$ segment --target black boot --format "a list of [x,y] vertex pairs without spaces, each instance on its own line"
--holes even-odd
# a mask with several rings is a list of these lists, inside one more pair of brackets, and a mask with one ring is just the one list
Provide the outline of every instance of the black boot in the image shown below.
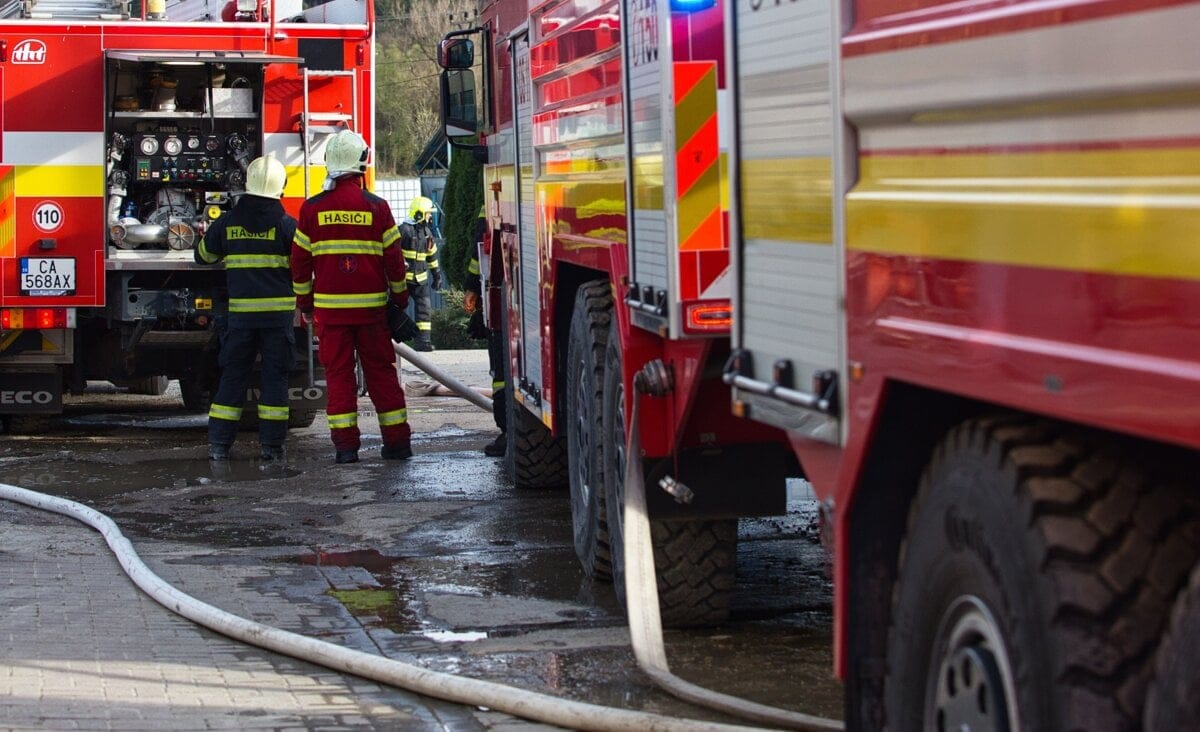
[[501,457],[505,455],[506,449],[506,433],[501,432],[497,438],[492,442],[484,446],[483,450],[484,454],[490,457]]
[[262,445],[260,451],[260,458],[265,461],[280,460],[284,460],[284,447],[281,445]]
[[419,338],[413,341],[413,350],[421,352],[431,352],[435,350],[435,348],[431,342],[431,340],[427,338]]
[[228,461],[230,458],[230,446],[220,444],[212,443],[209,446],[208,455],[209,461]]
[[386,460],[401,460],[410,458],[413,454],[410,444],[406,443],[392,445],[383,445],[381,452],[381,457]]
[[357,450],[336,450],[335,463],[340,464],[354,463],[358,462],[358,454]]

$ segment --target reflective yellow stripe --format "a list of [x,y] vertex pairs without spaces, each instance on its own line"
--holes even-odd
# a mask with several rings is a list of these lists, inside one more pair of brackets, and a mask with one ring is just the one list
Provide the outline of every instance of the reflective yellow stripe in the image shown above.
[[506,381],[502,380],[498,381],[493,381],[492,386],[493,390],[499,390],[504,389],[506,385]]
[[385,232],[382,238],[382,241],[385,248],[394,244],[396,240],[400,239],[402,235],[397,226],[393,226]]
[[312,244],[311,250],[314,256],[345,254],[360,254],[378,256],[383,256],[383,244],[377,241],[365,240],[325,240]]
[[292,285],[293,287],[293,292],[297,295],[307,295],[312,293],[313,289],[313,284],[311,280],[306,282],[299,282],[293,281]]
[[243,411],[241,407],[235,407],[212,403],[210,406],[209,417],[212,418],[230,421],[239,421]]
[[212,254],[207,248],[203,239],[202,238],[198,247],[198,252],[202,261],[211,264],[218,262],[220,259],[220,255]]
[[271,406],[258,404],[257,408],[258,418],[263,419],[277,421],[286,421],[289,417],[289,407],[285,406]]
[[418,329],[425,331],[431,330],[432,326],[431,322],[425,321],[418,321],[417,324]]
[[402,409],[381,413],[378,419],[380,426],[392,426],[405,423],[407,420],[407,412],[406,407]]
[[[100,197],[105,195],[105,174],[103,166],[71,165],[21,165],[15,166],[15,195],[19,197],[49,197],[53,198],[82,197]],[[68,133],[46,133],[51,135]]]
[[357,412],[332,415],[328,415],[328,421],[330,429],[337,429],[355,427],[357,423]]
[[293,239],[293,243],[306,251],[311,251],[311,242],[308,236],[297,228]]
[[405,259],[417,259],[419,258],[424,259],[423,255],[419,255],[417,251],[409,249],[401,249],[402,254]]
[[429,273],[426,271],[415,273],[410,271],[406,273],[406,280],[421,283],[425,282],[429,278]]
[[393,281],[389,280],[389,288],[392,293],[396,294],[408,291],[407,290],[407,283],[404,281]]
[[323,293],[317,292],[314,296],[314,303],[316,307],[329,309],[375,307],[381,307],[386,305],[388,293],[384,292],[368,293],[338,294]]
[[282,255],[256,254],[231,254],[226,257],[226,269],[251,268],[290,268],[290,260],[288,256]]
[[468,269],[468,273],[474,275],[479,275],[481,272],[479,263],[477,259],[473,258],[469,261]]
[[295,299],[292,295],[288,297],[254,298],[229,298],[229,312],[275,312],[290,311],[295,308]]
[[428,250],[428,256],[431,258],[435,257],[438,252],[438,248],[436,242],[432,242]]

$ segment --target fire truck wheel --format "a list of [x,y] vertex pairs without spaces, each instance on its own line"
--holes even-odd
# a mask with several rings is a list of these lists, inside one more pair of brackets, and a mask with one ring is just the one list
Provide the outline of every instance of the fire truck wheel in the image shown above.
[[889,730],[961,729],[1133,729],[1141,715],[1150,666],[1170,604],[1196,559],[1200,511],[1179,482],[1150,475],[1151,466],[1170,464],[1138,445],[1017,416],[973,419],[952,430],[936,450],[922,478],[900,554],[888,641],[884,698]]
[[209,408],[212,396],[210,390],[201,386],[198,379],[194,376],[179,378],[181,395],[183,400],[184,408],[188,411],[194,413],[206,413]]
[[1195,660],[1200,657],[1200,564],[1192,571],[1190,583],[1175,603],[1169,630],[1160,647],[1156,661],[1155,676],[1148,693],[1143,730],[1181,730],[1200,722],[1200,676],[1195,669]]
[[288,425],[289,429],[300,429],[309,427],[314,423],[317,413],[315,410],[301,410],[291,409],[289,413]]
[[151,376],[123,381],[121,385],[126,386],[130,394],[157,396],[161,396],[166,392],[169,382],[168,376]]
[[567,439],[572,521],[575,550],[586,575],[596,579],[611,580],[609,540],[604,502],[601,447],[603,400],[601,388],[612,304],[608,280],[597,280],[584,284],[577,292],[570,329],[567,358]]
[[507,472],[515,488],[528,489],[562,488],[568,482],[566,440],[551,433],[540,420],[516,402],[513,396],[513,382],[510,374],[506,379],[507,383],[506,418],[508,445],[505,462]]
[[27,435],[42,434],[50,431],[54,419],[53,415],[35,414],[15,414],[4,417],[4,432],[13,435]]
[[[716,625],[727,620],[734,589],[737,541],[737,520],[697,520],[693,521],[651,521],[651,531],[661,618],[664,626],[674,628]],[[603,471],[606,512],[614,589],[621,606],[625,607],[623,506],[626,459],[626,420],[620,342],[615,319],[611,322],[606,348],[603,387]]]

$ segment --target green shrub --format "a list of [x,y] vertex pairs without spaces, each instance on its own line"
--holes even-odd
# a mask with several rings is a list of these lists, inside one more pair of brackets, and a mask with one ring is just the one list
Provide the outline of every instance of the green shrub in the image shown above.
[[443,228],[444,242],[440,261],[451,285],[460,288],[464,286],[467,268],[475,247],[475,234],[476,220],[484,199],[482,166],[468,150],[454,149],[451,155],[451,162],[443,195]]
[[475,340],[469,336],[467,326],[470,316],[463,308],[464,291],[454,288],[442,292],[443,307],[433,310],[431,318],[432,328],[432,341],[437,349],[446,350],[478,349],[486,347],[486,341]]

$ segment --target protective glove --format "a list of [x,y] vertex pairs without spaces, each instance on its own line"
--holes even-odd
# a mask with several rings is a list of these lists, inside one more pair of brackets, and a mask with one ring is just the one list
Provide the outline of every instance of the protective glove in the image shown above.
[[432,285],[434,290],[441,290],[442,286],[442,277],[441,273],[440,268],[432,270]]
[[468,334],[473,338],[479,340],[485,340],[490,336],[490,332],[484,323],[483,315],[482,311],[476,310],[470,319],[467,326]]
[[392,341],[399,343],[410,341],[416,338],[419,332],[415,323],[407,314],[404,308],[392,301],[387,308],[387,322]]
[[314,321],[314,316],[312,307],[307,309],[301,309],[300,314],[301,322],[306,326],[311,325]]
[[463,307],[465,312],[469,314],[475,314],[478,308],[480,298],[478,294],[472,290],[467,290],[464,294]]

